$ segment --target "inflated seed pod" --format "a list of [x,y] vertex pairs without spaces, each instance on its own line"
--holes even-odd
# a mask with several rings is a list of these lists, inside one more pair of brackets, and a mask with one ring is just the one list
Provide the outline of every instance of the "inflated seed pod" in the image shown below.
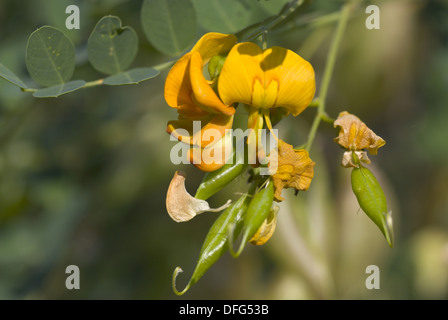
[[233,158],[233,164],[226,164],[221,168],[213,172],[210,172],[205,175],[195,194],[195,198],[203,200],[206,200],[217,192],[219,191],[236,178],[243,172],[246,167],[243,155],[235,154]]
[[173,291],[178,295],[182,295],[194,284],[201,278],[204,274],[224,253],[227,250],[228,232],[227,232],[229,225],[236,225],[235,231],[236,235],[241,228],[243,222],[242,218],[248,207],[250,202],[250,197],[246,194],[241,196],[238,201],[234,203],[219,216],[211,227],[203,243],[195,269],[191,278],[184,290],[180,291],[176,290],[175,282],[177,275],[183,270],[179,267],[176,268],[173,274]]
[[379,228],[385,237],[390,247],[393,247],[393,238],[392,219],[391,212],[387,212],[387,204],[385,195],[375,176],[366,168],[360,165],[359,168],[354,168],[351,175],[351,182],[353,191],[361,208],[367,215]]
[[274,187],[272,181],[269,180],[264,188],[256,194],[254,196],[250,203],[245,215],[242,230],[242,237],[240,245],[238,251],[234,253],[233,246],[233,241],[234,237],[232,236],[229,237],[229,250],[233,257],[237,257],[241,254],[247,242],[254,236],[268,216],[270,212],[273,203],[274,193]]

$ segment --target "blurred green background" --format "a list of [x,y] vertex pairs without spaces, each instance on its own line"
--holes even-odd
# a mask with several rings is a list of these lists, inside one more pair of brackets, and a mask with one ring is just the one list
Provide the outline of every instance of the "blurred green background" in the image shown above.
[[[384,188],[394,219],[395,247],[391,250],[376,226],[360,211],[350,186],[350,171],[340,167],[342,151],[332,140],[338,132],[326,123],[322,123],[310,156],[316,162],[315,177],[308,192],[303,192],[296,198],[290,190],[283,192],[287,200],[281,204],[276,233],[263,247],[248,247],[238,260],[225,255],[181,298],[173,295],[170,276],[177,265],[186,271],[178,277],[179,289],[185,284],[193,269],[203,240],[215,217],[212,213],[204,214],[188,223],[178,224],[170,219],[165,208],[165,197],[168,185],[176,169],[188,172],[187,188],[193,195],[204,174],[190,165],[173,165],[168,158],[173,145],[165,131],[167,121],[178,116],[162,99],[167,69],[158,77],[134,86],[98,87],[80,90],[55,99],[36,99],[0,78],[0,299],[396,299],[448,299],[448,5],[446,1],[373,1],[380,7],[380,30],[366,30],[364,9],[369,3],[363,2],[350,21],[339,54],[327,104],[332,117],[345,110],[355,114],[388,143],[372,159],[370,167]],[[2,1],[0,5],[0,61],[28,83],[25,61],[25,48],[29,34],[44,24],[59,27],[74,43],[77,50],[77,67],[73,79],[95,80],[103,77],[89,65],[86,55],[87,38],[98,20],[108,14],[116,15],[137,31],[141,44],[134,67],[150,66],[172,59],[157,52],[146,39],[140,21],[141,1],[111,0],[72,1],[50,0]],[[297,52],[313,64],[319,86],[335,24],[305,26],[303,22],[339,10],[340,1],[310,1],[295,16],[268,35],[268,45],[281,45]],[[285,118],[277,127],[285,140],[298,146],[305,141],[315,110],[310,108],[296,118]],[[65,7],[75,3],[81,8],[81,30],[66,30]],[[65,268],[74,263],[81,271],[81,290],[67,290]],[[381,271],[380,290],[366,290],[366,268],[376,264]],[[243,178],[210,200],[211,205],[222,204],[244,182]],[[259,8],[245,23],[258,22],[269,16],[265,2],[259,1]],[[207,20],[198,30],[198,36],[207,31],[218,31]],[[251,0],[240,1],[246,7]]]

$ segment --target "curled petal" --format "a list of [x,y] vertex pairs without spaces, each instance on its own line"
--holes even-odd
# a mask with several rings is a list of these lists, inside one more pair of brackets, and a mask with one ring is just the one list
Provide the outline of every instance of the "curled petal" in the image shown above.
[[205,117],[201,120],[177,120],[169,121],[167,125],[167,132],[180,141],[190,145],[202,148],[209,146],[211,146],[225,136],[227,130],[232,129],[233,120],[233,116],[228,116],[220,114],[221,115],[213,115]]
[[181,222],[189,221],[197,215],[204,212],[218,212],[223,210],[230,205],[230,200],[224,205],[216,209],[211,209],[207,201],[198,199],[190,195],[185,188],[185,184],[186,174],[177,170],[168,189],[166,200],[166,204],[167,212],[174,221]]
[[198,52],[194,52],[191,57],[190,66],[190,79],[192,87],[193,94],[192,99],[199,105],[201,109],[206,111],[210,113],[219,114],[224,114],[230,116],[234,114],[235,110],[233,107],[223,104],[204,77],[203,72],[203,61],[200,54]]
[[232,136],[229,132],[221,139],[216,143],[210,146],[203,148],[191,148],[188,153],[187,157],[190,161],[195,166],[202,171],[206,172],[210,172],[215,171],[219,169],[225,165],[232,156]]
[[189,74],[191,57],[191,53],[188,53],[178,60],[168,73],[165,84],[164,94],[167,104],[171,107],[177,109],[179,114],[184,117],[191,119],[197,119],[206,116],[208,113],[200,108],[192,99],[192,89]]
[[203,67],[213,56],[227,53],[237,40],[235,36],[216,33],[208,33],[200,39],[190,52],[181,57],[174,65],[169,72],[165,84],[165,99],[168,105],[178,110],[178,112],[183,118],[196,119],[200,118],[210,113],[222,113],[227,115],[231,115],[235,112],[234,108],[224,105],[209,85],[203,75],[202,71]]
[[353,154],[354,152],[359,161],[369,164],[371,163],[370,159],[369,159],[366,151],[345,151],[342,160],[342,166],[348,168],[353,167],[358,168],[360,164],[355,163],[354,159],[353,158]]
[[232,34],[226,34],[216,33],[210,32],[212,33],[207,33],[201,37],[192,49],[191,52],[198,52],[201,56],[205,64],[214,56],[219,55],[223,55],[227,53],[235,44],[237,42],[237,38]]
[[340,131],[338,137],[333,140],[346,149],[352,151],[357,151],[367,149],[371,154],[376,155],[377,153],[377,149],[387,143],[382,138],[378,136],[370,129],[356,116],[344,111],[340,113],[337,119],[334,123],[334,127],[340,127]]
[[279,210],[279,206],[274,206],[274,207],[270,212],[267,218],[266,218],[261,226],[256,233],[249,241],[251,244],[256,245],[262,245],[266,243],[272,236],[274,233],[276,227],[277,219],[277,214]]

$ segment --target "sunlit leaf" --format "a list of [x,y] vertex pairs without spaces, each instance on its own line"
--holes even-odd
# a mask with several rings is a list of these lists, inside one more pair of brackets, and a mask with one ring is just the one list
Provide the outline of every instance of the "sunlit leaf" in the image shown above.
[[193,6],[190,0],[145,0],[142,7],[141,14],[141,20],[144,31],[150,43],[158,50],[168,55],[179,55],[189,48],[192,44],[196,37],[197,27],[196,14]]
[[21,88],[28,88],[28,86],[21,80],[10,70],[0,63],[0,77],[1,77],[13,84]]
[[246,7],[238,0],[228,0],[224,1],[220,0],[192,0],[198,16],[198,23],[204,28],[211,31],[226,33],[234,33],[242,29],[248,25],[251,14],[250,8]]
[[123,27],[120,18],[113,16],[108,16],[102,18],[97,24],[89,37],[87,47],[87,52],[89,60],[93,67],[98,71],[107,74],[115,74],[123,71],[127,69],[133,61],[138,51],[138,37],[135,31],[130,27]]
[[51,26],[44,26],[33,32],[29,37],[26,52],[26,62],[27,68],[32,78],[38,83],[44,86],[52,86],[65,83],[72,77],[75,67],[75,49],[70,39],[65,36],[63,32]]
[[58,97],[64,94],[74,91],[82,87],[87,83],[83,80],[75,80],[66,83],[46,88],[42,89],[39,90],[33,93],[33,97],[41,98]]
[[161,73],[157,70],[152,68],[136,68],[125,72],[110,76],[104,79],[104,85],[124,85],[137,84],[143,81],[148,80],[155,77]]

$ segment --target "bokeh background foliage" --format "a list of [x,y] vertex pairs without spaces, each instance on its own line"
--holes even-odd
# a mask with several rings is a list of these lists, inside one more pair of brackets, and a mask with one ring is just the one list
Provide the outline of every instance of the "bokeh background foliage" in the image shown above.
[[[327,105],[329,114],[334,117],[343,109],[356,114],[387,142],[370,167],[384,188],[394,217],[396,239],[394,248],[390,249],[374,225],[361,213],[349,185],[349,171],[340,167],[341,150],[332,140],[337,131],[323,123],[311,151],[311,158],[316,162],[315,177],[309,191],[296,198],[289,192],[279,214],[277,232],[264,247],[248,247],[240,258],[234,260],[226,253],[182,299],[237,299],[241,298],[300,299],[325,298],[350,299],[448,299],[448,152],[446,120],[448,116],[448,6],[445,1],[395,1],[362,2],[350,21],[340,51]],[[170,149],[174,144],[165,132],[166,122],[177,115],[162,99],[166,69],[159,76],[134,86],[86,88],[54,99],[37,99],[0,78],[0,299],[49,299],[177,299],[171,289],[171,273],[178,264],[186,271],[177,279],[180,288],[192,271],[203,240],[214,219],[213,214],[205,214],[186,224],[175,224],[165,212],[165,192],[175,169],[188,172],[187,187],[192,194],[204,175],[192,166],[170,164]],[[138,52],[130,68],[149,67],[168,61],[188,50],[199,36],[208,31],[233,33],[278,13],[287,0],[229,0],[224,7],[219,0],[165,1],[94,0],[90,1],[30,0],[23,2],[5,0],[0,2],[0,61],[26,83],[32,83],[26,68],[25,52],[28,36],[39,27],[49,25],[60,29],[73,43],[76,50],[76,67],[73,78],[89,81],[105,77],[89,63],[87,41],[97,22],[106,15],[119,16],[124,26],[132,27],[138,38]],[[268,34],[268,44],[283,46],[296,51],[313,64],[319,85],[335,24],[331,14],[339,10],[340,1],[309,1],[290,18]],[[309,108],[300,117],[282,120],[280,135],[297,146],[304,142],[315,111]],[[380,6],[381,30],[365,29],[365,7],[372,2]],[[373,263],[381,269],[381,290],[365,289],[365,268]],[[81,290],[65,289],[65,267],[72,264],[79,266],[81,273]],[[71,4],[77,4],[81,11],[81,30],[67,30],[65,8]],[[154,12],[161,11],[160,17],[183,15],[165,22],[177,29],[168,42]],[[211,199],[212,205],[234,197],[231,193],[222,192]],[[234,191],[245,179],[234,181]]]

